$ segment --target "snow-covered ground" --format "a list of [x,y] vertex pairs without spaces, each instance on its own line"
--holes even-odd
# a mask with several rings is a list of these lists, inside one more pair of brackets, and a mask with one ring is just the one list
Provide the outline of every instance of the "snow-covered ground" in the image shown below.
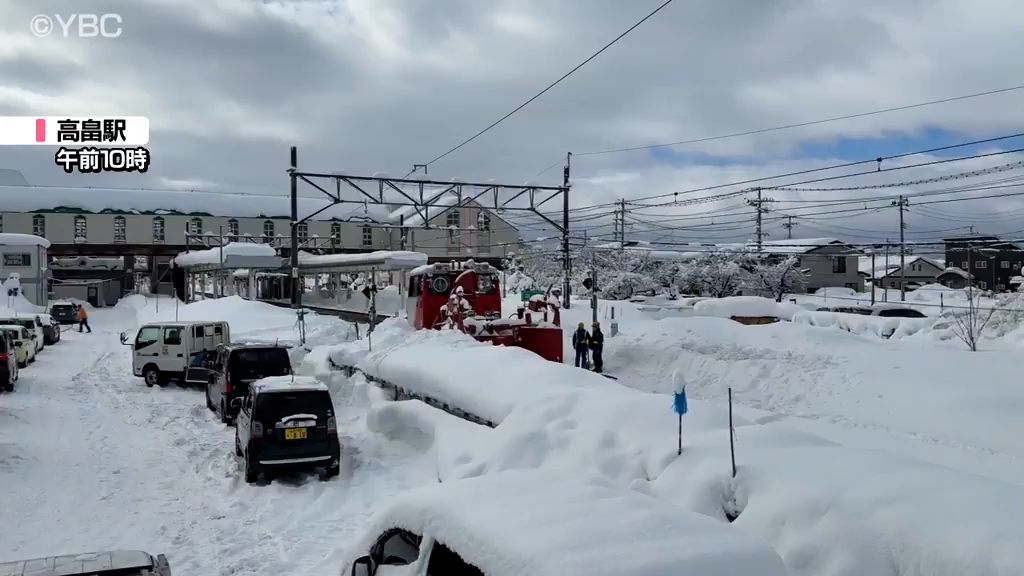
[[[403,443],[394,443],[366,430],[366,413],[374,390],[354,394],[346,378],[330,380],[346,454],[342,476],[330,482],[320,482],[313,476],[281,479],[266,486],[249,486],[240,478],[233,450],[233,430],[220,424],[203,406],[202,392],[174,387],[149,389],[131,375],[129,348],[119,345],[118,332],[135,328],[139,320],[157,316],[155,299],[130,298],[114,308],[94,310],[90,317],[93,333],[66,332],[61,342],[41,353],[37,362],[23,371],[17,392],[0,396],[0,519],[0,560],[116,548],[138,548],[167,554],[175,574],[194,575],[228,574],[317,576],[338,573],[343,544],[361,533],[361,525],[378,504],[413,486],[436,481],[433,467]],[[229,319],[236,336],[264,338],[276,332],[283,340],[293,335],[294,316],[279,307],[227,300],[179,307],[180,318]],[[310,342],[343,340],[348,326],[334,318],[310,317]],[[174,318],[174,303],[166,298],[160,304],[159,317]]]
[[[92,311],[93,334],[69,333],[22,374],[19,390],[0,399],[0,518],[19,518],[18,530],[0,530],[0,560],[125,546],[166,553],[179,574],[334,574],[371,517],[410,488],[529,469],[567,480],[593,475],[615,489],[637,491],[717,520],[746,538],[773,547],[793,574],[811,576],[1024,574],[1023,530],[1015,519],[1024,509],[1024,450],[1021,446],[1023,393],[1016,381],[1018,353],[1011,344],[974,353],[934,337],[938,330],[889,340],[825,325],[786,321],[764,326],[745,326],[723,317],[723,304],[680,303],[687,316],[658,319],[642,304],[601,302],[598,315],[606,334],[605,365],[619,380],[543,361],[527,352],[482,345],[456,333],[415,331],[391,319],[374,332],[372,352],[345,322],[317,315],[307,317],[308,346],[292,350],[297,373],[318,377],[332,388],[345,448],[343,476],[329,483],[303,476],[252,487],[241,481],[232,448],[232,432],[207,413],[197,390],[147,388],[131,375],[129,350],[118,343],[117,333],[156,318],[228,320],[235,339],[297,341],[297,329],[292,311],[234,297],[175,307],[172,301],[131,296],[114,308]],[[360,374],[348,378],[331,368],[332,360],[415,389],[497,423],[494,429],[471,423],[416,401],[390,401]],[[674,371],[686,380],[691,410],[683,419],[683,454],[676,454],[676,418],[671,409]],[[730,477],[727,388],[733,389],[738,475]],[[592,312],[584,301],[563,312],[563,325],[590,324]],[[799,318],[816,295],[777,307]],[[1016,342],[1020,330],[1010,327],[998,341]],[[611,308],[620,332],[611,337]]]

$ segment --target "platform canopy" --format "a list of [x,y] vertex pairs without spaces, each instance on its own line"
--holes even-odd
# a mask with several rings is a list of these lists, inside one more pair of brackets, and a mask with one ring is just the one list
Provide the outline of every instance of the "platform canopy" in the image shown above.
[[344,273],[373,270],[380,272],[400,272],[412,270],[427,263],[427,255],[419,252],[405,251],[376,251],[367,253],[315,255],[300,252],[298,256],[300,271],[327,273],[335,272]]
[[230,243],[222,247],[180,253],[174,259],[174,265],[190,272],[208,272],[226,270],[249,269],[279,269],[282,265],[282,258],[278,256],[272,247],[266,244],[240,243]]

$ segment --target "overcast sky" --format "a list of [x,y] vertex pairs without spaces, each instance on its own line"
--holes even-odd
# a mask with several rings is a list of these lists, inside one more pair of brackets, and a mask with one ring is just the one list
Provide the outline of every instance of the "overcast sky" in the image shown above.
[[[404,175],[414,163],[426,162],[506,113],[657,6],[661,0],[359,0],[258,2],[245,0],[6,0],[0,4],[0,115],[145,115],[151,119],[152,168],[146,176],[62,174],[49,147],[3,148],[0,168],[18,168],[32,184],[143,186],[286,194],[288,146],[298,145],[301,168]],[[702,137],[854,113],[1024,84],[1024,4],[1017,0],[861,0],[678,0],[540,99],[471,144],[430,167],[431,177],[557,183],[561,168],[535,175],[566,154]],[[575,158],[573,205],[639,197],[1021,131],[1024,126],[1024,90],[988,97],[791,130],[652,151]],[[1024,199],[941,204],[907,217],[918,234],[974,223],[977,229],[1003,232],[1024,229]],[[117,13],[122,17],[122,34],[116,38],[35,37],[29,29],[32,16]],[[898,235],[894,210],[801,223],[794,235]],[[956,164],[893,173],[889,179],[916,178],[1020,160],[1000,155],[966,167]],[[737,240],[751,228],[706,233],[707,239]],[[690,212],[742,205],[739,200],[674,211]],[[844,194],[779,194],[777,198],[837,198]],[[1024,147],[1018,139],[989,146],[985,150]],[[701,233],[672,231],[670,238],[701,237]],[[774,239],[785,233],[773,222],[769,227]]]

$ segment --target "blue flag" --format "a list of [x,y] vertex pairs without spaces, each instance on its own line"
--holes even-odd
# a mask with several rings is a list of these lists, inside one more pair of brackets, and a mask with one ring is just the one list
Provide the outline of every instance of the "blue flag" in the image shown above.
[[686,414],[688,410],[687,399],[685,392],[685,389],[681,390],[682,391],[674,393],[674,399],[673,406],[675,413],[681,416],[682,415]]

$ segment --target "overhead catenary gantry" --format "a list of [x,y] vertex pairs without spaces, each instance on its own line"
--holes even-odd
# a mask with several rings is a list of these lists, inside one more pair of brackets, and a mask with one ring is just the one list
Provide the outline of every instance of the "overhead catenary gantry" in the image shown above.
[[[299,171],[298,166],[297,147],[290,148],[290,165],[289,169],[291,209],[291,246],[298,246],[298,225],[335,206],[344,204],[385,206],[390,209],[405,207],[411,208],[424,228],[431,228],[430,219],[445,211],[474,204],[496,212],[508,211],[533,213],[548,223],[562,235],[564,269],[566,281],[563,290],[564,305],[568,307],[569,296],[568,283],[570,262],[568,249],[569,229],[568,195],[570,186],[568,160],[565,169],[565,177],[561,186],[544,186],[531,183],[521,184],[503,184],[495,182],[463,182],[454,180],[448,182],[425,179],[396,178],[380,175],[366,176],[337,172],[331,173]],[[298,213],[298,191],[300,182],[323,194],[330,202],[316,211],[301,217]],[[291,253],[291,276],[296,289],[292,291],[292,306],[301,309],[300,266],[297,250]],[[558,222],[540,209],[560,196],[562,200],[562,222]],[[402,228],[403,238],[407,227],[402,216],[398,226]]]

